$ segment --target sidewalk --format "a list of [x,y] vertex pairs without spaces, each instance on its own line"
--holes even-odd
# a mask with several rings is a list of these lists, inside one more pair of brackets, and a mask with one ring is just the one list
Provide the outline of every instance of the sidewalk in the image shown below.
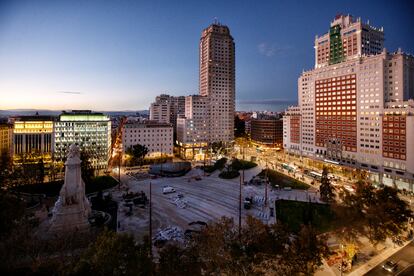
[[370,260],[360,267],[348,274],[346,275],[352,276],[356,276],[363,275],[384,261],[395,253],[402,249],[404,247],[409,243],[412,241],[410,240],[405,242],[402,246],[395,246],[397,247],[392,246],[384,250],[379,254],[372,258]]
[[317,276],[337,276],[337,275],[333,269],[328,265],[325,259],[322,260],[323,264],[315,273],[314,275]]

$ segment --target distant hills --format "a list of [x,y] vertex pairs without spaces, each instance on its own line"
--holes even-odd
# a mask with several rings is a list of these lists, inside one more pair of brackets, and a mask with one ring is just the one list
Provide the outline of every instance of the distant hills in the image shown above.
[[[60,110],[56,110],[36,109],[11,109],[7,110],[0,110],[0,117],[17,116],[34,115],[37,113],[40,115],[44,115],[55,116],[59,115],[63,112]],[[128,116],[135,115],[138,113],[143,115],[147,115],[149,114],[149,110],[140,110],[132,111],[134,110],[116,111],[100,111],[96,110],[96,112],[101,112],[110,116]]]

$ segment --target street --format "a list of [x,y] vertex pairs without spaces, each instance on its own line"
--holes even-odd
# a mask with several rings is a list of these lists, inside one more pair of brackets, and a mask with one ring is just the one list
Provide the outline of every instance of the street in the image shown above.
[[[410,241],[410,243],[387,259],[382,262],[364,275],[370,276],[369,275],[375,276],[380,275],[398,275],[403,276],[414,275],[414,243]],[[387,260],[391,260],[397,262],[398,266],[397,271],[393,273],[387,272],[381,267]]]
[[[127,185],[130,192],[138,192],[143,191],[149,196],[149,184],[152,183],[152,196],[153,216],[152,221],[154,234],[158,230],[170,226],[178,226],[184,230],[188,229],[188,223],[199,220],[210,223],[224,216],[233,218],[237,225],[238,220],[239,200],[239,178],[225,180],[218,177],[219,170],[208,176],[203,176],[203,172],[199,169],[192,169],[186,176],[179,177],[138,180],[122,173],[121,177],[123,185]],[[123,191],[114,191],[112,192],[114,200],[119,201],[118,218],[120,232],[128,232],[135,235],[138,239],[148,233],[149,221],[149,211],[147,207],[143,209],[133,205],[132,215],[127,215],[129,209],[122,198]],[[242,185],[242,201],[246,197],[253,197],[255,202],[251,209],[247,210],[242,207],[242,221],[248,214],[256,217],[267,223],[275,223],[275,217],[269,217],[269,208],[264,208],[265,185]],[[268,196],[269,200],[268,207],[273,207],[275,199],[286,199],[304,201],[310,200],[319,202],[318,194],[314,191],[294,190],[289,191],[279,190],[273,190],[269,187]],[[245,172],[246,182],[260,172],[262,168],[258,166]],[[161,189],[165,186],[172,186],[177,192],[169,194],[163,194]],[[195,180],[194,176],[199,176],[202,180]]]

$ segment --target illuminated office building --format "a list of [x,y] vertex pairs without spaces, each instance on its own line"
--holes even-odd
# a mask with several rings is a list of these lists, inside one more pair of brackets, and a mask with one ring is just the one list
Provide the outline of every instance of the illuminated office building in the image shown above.
[[76,144],[89,156],[91,164],[95,170],[106,169],[110,158],[111,150],[111,122],[108,116],[101,113],[94,112],[87,110],[74,110],[71,112],[64,112],[59,116],[59,120],[55,122],[54,151],[54,156],[56,161],[64,161],[66,157],[70,144]]
[[15,165],[24,161],[28,162],[33,161],[39,161],[41,158],[46,163],[51,161],[52,155],[52,147],[53,131],[54,117],[37,115],[35,116],[24,116],[12,118],[13,125],[12,134],[12,140],[13,144],[12,149],[12,154]]

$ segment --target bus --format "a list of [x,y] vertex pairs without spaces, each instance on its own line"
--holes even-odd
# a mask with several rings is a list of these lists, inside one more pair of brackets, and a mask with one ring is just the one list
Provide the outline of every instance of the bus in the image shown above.
[[310,171],[312,172],[309,172],[309,176],[319,181],[321,181],[322,177],[322,174],[314,171]]
[[281,167],[282,165],[282,169],[283,168],[291,172],[291,171],[295,172],[297,169],[297,167],[296,166],[284,163],[282,163]]

